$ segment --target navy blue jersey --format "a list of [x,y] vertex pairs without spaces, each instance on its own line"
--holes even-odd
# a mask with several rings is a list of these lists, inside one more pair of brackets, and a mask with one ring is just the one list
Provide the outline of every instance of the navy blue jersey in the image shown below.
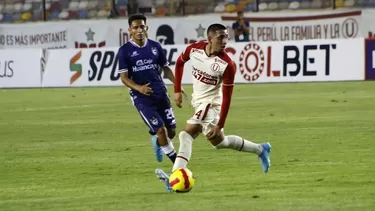
[[[159,43],[149,39],[147,39],[144,46],[138,46],[132,39],[128,42],[121,46],[118,52],[119,70],[120,73],[124,72],[128,72],[128,77],[132,80],[139,85],[144,85],[150,83],[149,87],[151,87],[153,91],[152,97],[160,98],[165,96],[167,92],[167,89],[163,81],[161,74],[161,68],[167,66],[168,64],[166,57]],[[135,90],[131,90],[129,94],[139,96],[143,94],[141,94]]]

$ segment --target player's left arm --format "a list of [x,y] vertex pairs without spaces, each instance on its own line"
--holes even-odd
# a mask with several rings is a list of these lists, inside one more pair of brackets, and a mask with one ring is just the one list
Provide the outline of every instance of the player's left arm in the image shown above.
[[[169,66],[166,66],[162,68],[162,72],[163,70],[165,75],[174,85],[175,83],[175,77],[173,73],[173,72]],[[188,97],[186,93],[182,87],[181,86],[181,91],[184,96],[185,99],[188,100]]]
[[173,72],[169,66],[165,66],[161,68],[164,73],[165,77],[169,79],[174,85],[175,82],[175,78]]
[[233,90],[234,86],[234,82],[236,70],[234,63],[231,60],[223,74],[223,86],[222,90],[223,98],[221,107],[220,118],[218,123],[217,126],[221,128],[224,128],[225,123],[229,110],[231,103]]

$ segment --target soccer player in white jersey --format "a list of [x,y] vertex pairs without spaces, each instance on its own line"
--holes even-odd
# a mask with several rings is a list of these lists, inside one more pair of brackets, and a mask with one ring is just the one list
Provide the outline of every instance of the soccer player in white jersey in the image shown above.
[[[257,155],[261,161],[263,172],[267,173],[270,166],[270,156],[271,146],[269,143],[257,144],[235,135],[224,135],[223,130],[230,106],[234,84],[235,72],[236,72],[234,63],[224,50],[228,41],[228,32],[226,27],[221,24],[213,24],[208,27],[207,33],[208,41],[203,41],[189,45],[179,57],[176,63],[175,72],[175,83],[174,87],[175,95],[175,103],[180,108],[182,104],[182,94],[181,85],[184,63],[190,60],[193,68],[192,74],[193,82],[192,106],[194,107],[195,111],[193,115],[187,122],[183,131],[179,133],[180,146],[178,154],[172,169],[172,172],[180,168],[186,168],[191,157],[192,145],[193,140],[197,138],[200,133],[206,136],[214,148],[218,149],[222,149],[226,148],[240,151],[253,153]],[[155,170],[156,175],[166,186],[168,191],[172,191],[169,185],[169,175],[159,168]]]

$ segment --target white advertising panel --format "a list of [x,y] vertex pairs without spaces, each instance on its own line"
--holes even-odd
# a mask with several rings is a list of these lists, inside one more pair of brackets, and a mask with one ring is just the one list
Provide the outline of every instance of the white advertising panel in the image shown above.
[[239,43],[232,44],[227,50],[236,64],[237,68],[236,83],[263,82],[296,82],[319,81],[333,81],[364,80],[364,39],[360,38],[354,39],[340,39],[295,41],[281,42],[254,42],[241,44]]
[[42,49],[8,49],[6,50],[0,50],[0,88],[21,88],[36,87],[40,87],[41,81],[41,63]]
[[[94,86],[123,86],[118,72],[118,63],[117,54],[118,48],[100,48],[96,49],[65,49],[49,51],[48,59],[43,77],[42,87],[66,87],[73,86],[71,87]],[[175,62],[186,45],[180,45],[178,46],[168,46],[164,48],[167,58],[170,63],[173,70]],[[185,74],[183,81],[186,83],[191,83],[191,80],[188,74]],[[168,79],[164,79],[166,84],[172,84]]]
[[[301,12],[284,12],[275,17],[275,14],[266,12],[258,13],[245,14],[245,20],[249,21],[250,27],[250,33],[249,37],[251,41],[290,41],[316,39],[344,39],[372,36],[374,30],[372,28],[374,10],[365,10],[345,11]],[[110,20],[61,21],[57,24],[53,22],[18,24],[6,24],[0,25],[0,48],[46,48],[50,49],[61,48],[87,48],[110,47],[119,47],[130,39],[129,27],[127,19]],[[170,18],[152,17],[148,17],[147,24],[149,26],[148,37],[159,42],[163,45],[187,44],[206,39],[206,32],[209,25],[213,23],[221,23],[228,26],[232,38],[234,38],[234,32],[231,25],[237,20],[235,15],[208,14],[210,15],[202,15]]]
[[32,23],[28,24],[5,24],[0,26],[0,49],[7,48],[46,48],[50,49],[63,48],[67,48],[69,45],[69,33],[68,26],[64,26],[63,24],[59,24],[53,23],[54,24],[36,23]]
[[[262,42],[240,43],[233,43],[229,44],[226,50],[236,64],[237,70],[235,83],[287,82],[328,81],[364,80],[364,39],[360,38],[354,39],[339,39],[278,42]],[[70,49],[49,51],[49,54],[43,80],[42,86],[46,87],[89,86],[112,86],[123,85],[117,72],[118,68],[117,52],[118,48],[98,48],[96,49]],[[169,45],[163,47],[167,58],[173,70],[176,61],[187,45]],[[188,61],[185,65],[183,84],[188,84],[192,83],[191,76],[192,69]],[[166,84],[170,84],[169,80],[165,80]]]
[[[298,40],[321,39],[342,39],[363,37],[364,33],[361,26],[363,21],[361,16],[363,11],[357,10],[359,11],[339,12],[335,11],[314,13],[315,12],[307,13],[298,13],[294,12],[282,14],[275,16],[275,14],[260,13],[255,15],[251,15],[245,16],[245,20],[249,21],[250,25],[250,32],[249,39],[253,41],[291,41]],[[221,16],[223,22],[230,28],[232,28],[232,24],[236,21],[236,16]],[[232,37],[235,35],[231,29]]]

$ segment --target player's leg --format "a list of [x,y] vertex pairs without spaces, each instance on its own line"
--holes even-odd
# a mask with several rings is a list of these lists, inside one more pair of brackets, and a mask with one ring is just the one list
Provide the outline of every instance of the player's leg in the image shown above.
[[213,146],[217,149],[224,149],[224,148],[236,150],[238,151],[254,153],[258,155],[261,161],[262,166],[264,173],[267,173],[269,169],[270,165],[270,156],[271,146],[269,143],[265,143],[261,144],[254,143],[243,138],[235,135],[229,135],[225,136],[223,132],[221,135],[209,140]]
[[173,140],[176,134],[176,128],[171,128],[167,126],[166,127],[167,131],[167,135],[170,140]]
[[172,172],[179,168],[186,168],[189,161],[191,157],[192,148],[192,144],[193,140],[197,138],[202,131],[202,127],[207,124],[214,121],[215,114],[209,114],[210,104],[208,103],[202,103],[195,107],[195,112],[192,117],[188,120],[186,125],[183,131],[179,133],[180,147],[177,156],[176,161],[172,169]]
[[151,126],[149,119],[152,118],[152,114],[156,112],[156,108],[153,107],[155,106],[151,106],[152,104],[149,99],[146,98],[141,96],[135,97],[131,96],[130,100],[131,99],[133,106],[135,106],[142,119],[146,125],[149,129],[149,133],[152,137],[152,144],[154,149],[154,153],[158,162],[162,162],[163,158],[163,153],[160,147],[157,143],[158,138],[156,134],[157,131]]
[[[163,152],[161,148],[157,142],[158,142],[158,135],[157,137],[156,132],[150,129],[149,132],[152,137],[151,138],[152,145],[154,150],[154,153],[156,157],[156,159],[158,162],[162,162],[163,158]],[[145,123],[147,124],[146,121]]]
[[140,115],[144,121],[145,123],[149,128],[149,132],[153,135],[152,140],[153,145],[154,147],[154,151],[157,161],[160,162],[163,160],[163,153],[162,146],[164,146],[168,145],[168,141],[167,134],[163,119],[160,117],[157,111],[157,108],[153,106],[149,106],[148,104],[136,104],[136,107]]
[[[249,152],[258,155],[262,163],[263,172],[267,173],[270,166],[270,162],[269,155],[271,150],[271,146],[269,143],[257,144],[259,143],[254,143],[239,136],[233,135],[229,135],[225,136],[223,130],[222,133],[218,136],[209,140],[214,148],[219,149],[231,149],[244,152]],[[208,115],[215,115],[214,120],[211,124],[204,125],[202,132],[205,135],[218,123],[219,117],[214,114],[219,113],[217,108],[211,108]]]
[[176,132],[176,128],[167,127],[169,126],[167,125],[166,124],[167,135],[169,143],[168,143],[170,147],[163,149],[163,151],[170,159],[174,164],[177,154],[173,144],[173,139],[175,138]]
[[259,155],[263,152],[263,148],[261,144],[254,143],[250,141],[246,140],[241,137],[234,135],[229,135],[225,136],[223,131],[220,135],[214,138],[209,140],[213,146],[217,149],[228,148],[233,149],[239,151],[255,153],[255,154]]
[[[179,133],[179,137],[180,143],[179,151],[178,153],[172,169],[172,172],[179,168],[186,168],[191,156],[192,146],[193,139],[194,139],[199,135],[201,130],[201,126],[197,124],[187,124],[184,129],[184,130]],[[165,172],[161,169],[157,169],[156,168],[155,173],[157,177],[165,186],[168,192],[172,192],[172,190],[169,183],[169,174]]]
[[172,163],[174,163],[176,158],[176,152],[174,148],[172,140],[168,137],[168,130],[166,127],[162,127],[157,130],[157,142],[153,142],[153,144],[156,144],[161,149],[164,154],[168,156]]
[[172,171],[173,172],[177,169],[182,168],[186,168],[189,161],[191,157],[193,140],[197,138],[201,132],[202,128],[200,124],[193,124],[190,121],[190,125],[188,122],[185,126],[184,130],[179,133],[179,136],[180,144],[176,160],[173,166]]
[[174,163],[176,158],[176,153],[175,149],[173,145],[173,138],[175,137],[176,133],[175,131],[176,127],[176,121],[174,113],[172,108],[170,104],[169,98],[166,97],[165,99],[160,101],[157,105],[158,109],[158,113],[161,118],[162,118],[166,129],[166,134],[162,136],[164,137],[159,136],[157,136],[161,138],[158,141],[159,146],[160,146],[164,153],[168,156],[170,160]]
[[[178,153],[172,169],[172,172],[179,168],[186,168],[189,160],[190,160],[192,149],[192,143],[195,138],[197,138],[200,133],[202,129],[201,124],[200,126],[200,121],[196,119],[196,115],[195,115],[190,119],[188,120],[186,125],[183,131],[180,132],[179,135],[180,144]],[[155,172],[156,175],[159,180],[164,183],[165,186],[169,192],[173,192],[169,184],[169,174],[165,173],[162,169],[156,169]]]

